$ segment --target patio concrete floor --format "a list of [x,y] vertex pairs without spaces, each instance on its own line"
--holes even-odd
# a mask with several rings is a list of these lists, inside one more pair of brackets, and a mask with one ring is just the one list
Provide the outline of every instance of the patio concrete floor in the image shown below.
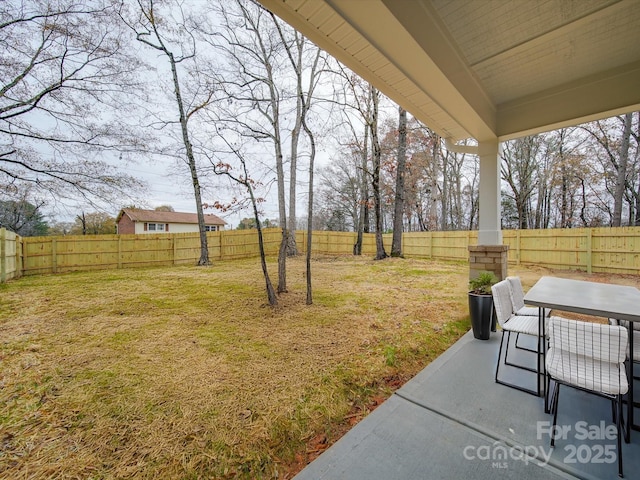
[[[544,399],[495,383],[494,375],[501,333],[493,333],[488,341],[475,340],[470,331],[296,476],[296,480],[342,479],[348,480],[433,479],[490,479],[501,478],[534,479],[574,478],[595,479],[617,479],[617,450],[610,401],[566,387],[562,388],[559,402],[558,425],[565,429],[564,438],[557,439],[555,449],[549,446],[549,430],[553,416],[544,413]],[[631,444],[622,443],[625,479],[640,479],[640,431],[631,431]],[[535,388],[535,374],[501,365],[501,378]],[[518,351],[519,356],[529,355],[529,363],[535,365],[535,354]]]

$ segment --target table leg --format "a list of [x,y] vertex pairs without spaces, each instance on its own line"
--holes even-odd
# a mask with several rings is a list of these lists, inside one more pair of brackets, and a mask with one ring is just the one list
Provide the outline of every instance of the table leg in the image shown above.
[[629,343],[629,354],[628,377],[629,384],[627,420],[628,426],[625,439],[628,443],[630,439],[630,431],[637,428],[634,421],[634,367],[633,369],[634,362],[634,342],[633,338],[634,332],[634,325],[632,321],[628,321]]
[[[539,307],[539,332],[541,332],[539,339],[542,343],[541,347],[542,349],[542,362],[543,382],[544,407],[545,413],[550,413],[549,400],[549,378],[546,372],[546,351],[547,347],[545,322],[546,312],[544,307]],[[538,358],[540,358],[539,354]]]

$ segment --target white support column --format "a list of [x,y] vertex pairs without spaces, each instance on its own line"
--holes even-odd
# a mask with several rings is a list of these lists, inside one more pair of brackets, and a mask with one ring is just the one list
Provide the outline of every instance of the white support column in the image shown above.
[[486,141],[480,141],[478,147],[480,163],[479,194],[479,222],[478,245],[502,245],[503,242],[501,226],[500,151],[499,143],[497,139]]

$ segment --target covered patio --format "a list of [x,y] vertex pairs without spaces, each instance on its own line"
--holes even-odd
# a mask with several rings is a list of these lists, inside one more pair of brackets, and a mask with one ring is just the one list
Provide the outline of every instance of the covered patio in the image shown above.
[[559,0],[537,1],[506,0],[258,0],[262,5],[287,22],[377,88],[442,137],[451,151],[476,153],[480,160],[479,245],[502,245],[500,218],[500,143],[515,138],[640,110],[640,3],[636,0]]
[[[607,400],[572,389],[563,390],[558,417],[558,426],[564,430],[554,449],[550,447],[551,414],[544,414],[544,399],[495,383],[493,379],[501,333],[493,333],[488,341],[475,340],[470,332],[399,390],[294,478],[298,480],[342,479],[354,480],[471,478],[476,479],[505,478],[532,479],[571,478],[592,479],[617,479],[617,457],[606,453],[615,449],[615,428],[611,422],[611,405]],[[622,443],[625,478],[636,478],[640,469],[640,434],[632,432],[630,444]],[[504,370],[505,378],[534,388],[534,378],[530,373],[513,368]]]
[[[501,191],[500,142],[640,110],[640,2],[636,0],[559,0],[537,1],[505,0],[258,0],[261,4],[304,34],[441,136],[450,151],[477,154],[480,166],[478,247],[498,249],[507,263],[500,222]],[[501,333],[494,333],[489,341],[475,341],[470,332],[299,474],[297,479],[480,478],[618,478],[615,462],[605,452],[614,444],[600,420],[611,418],[609,402],[568,388],[560,405],[558,423],[567,431],[552,450],[548,442],[552,416],[544,413],[543,399],[495,383],[493,378]],[[632,431],[631,443],[622,445],[627,479],[640,473],[640,435]],[[520,370],[511,373],[515,382],[526,382]]]

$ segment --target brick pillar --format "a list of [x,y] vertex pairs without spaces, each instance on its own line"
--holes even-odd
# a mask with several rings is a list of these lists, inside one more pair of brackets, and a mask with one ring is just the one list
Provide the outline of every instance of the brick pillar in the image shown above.
[[468,246],[470,267],[469,276],[470,280],[475,278],[483,271],[489,271],[495,274],[498,279],[502,280],[506,278],[508,274],[508,245],[472,245]]

